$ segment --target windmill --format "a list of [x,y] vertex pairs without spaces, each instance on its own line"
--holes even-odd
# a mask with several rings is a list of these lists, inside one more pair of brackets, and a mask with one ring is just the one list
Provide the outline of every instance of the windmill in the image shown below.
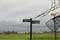
[[58,8],[60,8],[60,5],[59,7],[60,3],[60,0],[58,0],[59,4],[58,3],[56,6],[56,0],[50,0],[52,1],[52,5],[51,8],[48,9],[42,13],[35,17],[36,18],[41,17],[39,16],[43,16],[43,17],[50,13],[52,11]]
[[[59,17],[60,13],[54,13],[50,15],[54,16],[54,18],[51,19],[46,22],[47,27],[52,31],[54,32],[54,36],[55,40],[56,40],[56,34],[57,30],[60,26],[60,15]],[[60,6],[60,0],[57,1],[59,2],[56,6],[56,0],[50,0],[52,1],[52,5],[51,8],[50,8],[41,14],[35,17],[36,18],[41,17],[39,16],[43,16],[43,17],[50,13],[50,12],[56,10],[54,9],[60,8],[59,4]],[[55,16],[56,16],[57,17],[55,17]]]

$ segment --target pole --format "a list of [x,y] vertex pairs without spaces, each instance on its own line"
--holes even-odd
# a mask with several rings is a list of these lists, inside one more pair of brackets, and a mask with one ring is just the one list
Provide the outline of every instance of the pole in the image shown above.
[[32,40],[32,18],[30,18],[30,40]]
[[56,31],[55,20],[55,15],[54,18],[54,34],[55,40],[56,40]]
[[55,40],[56,40],[56,31],[54,32],[55,38]]

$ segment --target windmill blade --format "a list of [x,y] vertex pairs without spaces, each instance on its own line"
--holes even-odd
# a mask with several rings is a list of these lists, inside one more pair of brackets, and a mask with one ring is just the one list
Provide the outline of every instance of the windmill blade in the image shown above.
[[35,18],[39,18],[38,17],[47,15],[51,10],[51,8],[47,10],[43,13],[35,17]]
[[56,21],[55,22],[59,27],[58,26],[56,30],[58,30],[60,26]]
[[54,10],[58,8],[60,8],[60,5],[55,5],[55,9]]
[[37,18],[41,16],[43,17],[47,15],[52,11],[58,8],[60,8],[60,6],[59,5],[55,5],[55,7],[52,7],[39,15],[34,18]]
[[[54,31],[54,27],[55,25],[57,31],[60,26],[60,16],[57,16],[51,19],[46,22],[46,26],[52,31]],[[54,20],[55,20],[55,21],[54,22]]]

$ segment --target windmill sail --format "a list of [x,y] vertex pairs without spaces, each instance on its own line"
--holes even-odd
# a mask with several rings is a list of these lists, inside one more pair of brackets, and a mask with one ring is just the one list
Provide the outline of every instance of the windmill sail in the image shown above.
[[[54,31],[54,23],[57,31],[60,26],[60,15],[56,17],[51,19],[46,22],[47,27],[52,31]],[[55,19],[55,24],[54,22]]]
[[48,14],[49,12],[50,14],[51,9],[51,8],[47,10],[43,13],[35,17],[36,18],[40,16],[44,16]]
[[[43,16],[43,17],[50,13],[52,11],[58,8],[60,8],[60,6],[58,5],[54,6],[56,7],[52,7],[39,15],[34,18],[37,18],[41,16]],[[53,8],[54,8],[54,9],[53,10]]]

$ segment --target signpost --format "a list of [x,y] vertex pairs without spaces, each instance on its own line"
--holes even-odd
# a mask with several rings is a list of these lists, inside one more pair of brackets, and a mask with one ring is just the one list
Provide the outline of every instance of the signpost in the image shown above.
[[39,24],[41,22],[38,20],[32,20],[32,18],[28,19],[23,19],[23,22],[30,22],[30,40],[32,40],[32,24]]

